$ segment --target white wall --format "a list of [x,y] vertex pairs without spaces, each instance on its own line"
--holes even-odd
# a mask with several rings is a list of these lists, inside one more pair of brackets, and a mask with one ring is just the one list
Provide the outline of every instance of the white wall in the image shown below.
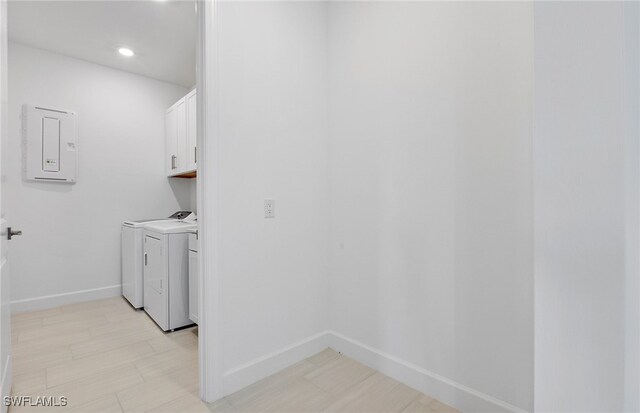
[[[221,329],[224,395],[329,344],[338,345],[341,337],[381,352],[437,376],[449,394],[434,394],[459,407],[478,409],[478,394],[488,403],[481,406],[531,409],[533,380],[531,116],[532,104],[532,7],[525,4],[350,3],[290,2],[223,2],[218,4],[219,120],[219,261]],[[263,219],[262,199],[276,198],[276,220]],[[458,389],[470,397],[456,401]],[[416,386],[427,392],[441,388]]]
[[[222,326],[220,325],[225,394],[285,366],[294,358],[264,367],[260,359],[325,330],[327,326],[328,228],[328,147],[326,133],[326,2],[222,2],[219,6],[219,111],[219,235],[219,261]],[[275,199],[275,219],[263,219],[263,201],[266,197]],[[296,359],[321,348],[316,346],[296,355]]]
[[[296,361],[326,343],[462,410],[617,411],[638,409],[638,303],[638,155],[638,5],[617,3],[520,3],[366,2],[293,3],[279,2],[222,2],[219,6],[219,173],[219,280],[224,394]],[[262,219],[262,199],[276,198],[276,220]]]
[[[9,140],[6,149],[3,189],[7,196],[7,216],[12,226],[23,230],[24,235],[11,242],[12,301],[37,299],[14,305],[14,310],[34,308],[97,295],[116,295],[120,293],[120,224],[125,220],[168,216],[176,210],[190,208],[190,183],[185,180],[167,180],[164,171],[164,110],[187,92],[185,88],[10,42],[9,59]],[[25,182],[21,174],[21,105],[26,103],[71,109],[78,112],[79,156],[78,180],[75,185]],[[88,295],[73,295],[43,300],[38,297],[71,293],[94,289],[101,290]]]
[[[190,193],[189,202],[189,210],[190,210],[197,213],[197,178],[194,178],[189,180],[189,195]],[[182,198],[179,199],[182,200]]]
[[[628,75],[638,77],[636,62],[629,66],[625,61],[625,21],[623,2],[584,3],[536,3],[535,8],[535,169],[535,260],[536,272],[535,295],[535,389],[535,405],[537,411],[622,411],[624,406],[625,332],[625,272],[638,267],[630,254],[625,267],[625,251],[637,256],[637,251],[625,250],[625,243],[633,247],[636,228],[626,230],[625,217],[637,225],[635,205],[637,177],[633,177],[638,160],[637,131],[637,112],[630,114],[635,121],[625,119],[625,104],[638,107],[630,94],[637,94],[637,80],[625,86],[625,69],[637,71]],[[629,360],[629,369],[637,368],[637,364]],[[637,56],[637,50],[630,50],[628,57]]]
[[626,170],[625,189],[626,206],[625,227],[626,233],[625,246],[625,334],[625,412],[640,412],[640,241],[640,170],[639,165],[640,151],[640,5],[636,2],[627,2],[624,6],[625,54],[625,76],[624,80],[625,108],[625,166]]
[[[329,9],[331,187],[331,255],[330,326],[336,332],[421,369],[523,409],[532,408],[533,355],[532,234],[532,6],[525,3],[333,2]],[[466,410],[478,409],[477,399],[470,404],[444,393],[434,394]],[[419,390],[437,392],[438,388],[426,385]]]

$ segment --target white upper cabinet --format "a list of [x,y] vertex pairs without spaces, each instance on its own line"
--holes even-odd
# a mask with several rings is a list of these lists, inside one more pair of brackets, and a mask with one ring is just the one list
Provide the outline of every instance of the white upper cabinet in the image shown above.
[[175,114],[177,135],[176,140],[177,140],[176,163],[175,163],[177,171],[182,172],[186,171],[186,139],[187,135],[186,128],[186,103],[185,99],[181,99],[175,106]]
[[187,136],[186,169],[189,171],[195,171],[197,168],[197,140],[196,127],[197,95],[195,89],[186,96],[186,126]]
[[177,129],[175,105],[167,109],[165,121],[165,130],[166,146],[165,153],[167,174],[170,176],[174,175],[177,171],[177,148],[178,144],[177,139]]
[[177,102],[167,110],[165,123],[166,131],[166,150],[167,176],[175,176],[194,177],[196,170],[197,153],[196,144],[197,140],[196,127],[196,91],[195,89]]

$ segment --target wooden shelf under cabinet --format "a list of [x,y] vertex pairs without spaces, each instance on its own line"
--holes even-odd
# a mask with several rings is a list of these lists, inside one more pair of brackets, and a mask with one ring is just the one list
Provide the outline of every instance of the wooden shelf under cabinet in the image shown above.
[[197,176],[197,171],[189,171],[191,172],[187,172],[183,173],[184,174],[169,176],[172,178],[196,178]]

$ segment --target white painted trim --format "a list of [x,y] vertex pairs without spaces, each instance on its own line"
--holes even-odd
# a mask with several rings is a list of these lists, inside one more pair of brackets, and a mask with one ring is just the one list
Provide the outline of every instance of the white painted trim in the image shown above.
[[119,296],[122,294],[122,285],[116,285],[98,288],[51,295],[11,301],[11,309],[13,314],[21,312],[45,309],[64,305]]
[[231,369],[223,373],[224,395],[230,394],[309,357],[329,347],[417,390],[465,412],[498,412],[525,413],[525,410],[494,397],[454,381],[436,373],[364,344],[331,330],[326,330]]
[[[10,396],[13,380],[11,326],[10,302],[10,275],[7,260],[8,255],[6,233],[7,229],[5,215],[7,210],[2,210],[0,226],[4,234],[4,238],[0,243],[0,254],[3,258],[1,276],[2,289],[0,297],[1,318],[0,323],[0,354],[7,359],[3,361],[2,382],[0,386],[1,397]],[[8,84],[7,80],[8,60],[7,0],[0,0],[0,141],[4,143],[8,142]],[[2,407],[0,411],[4,413],[8,411],[8,406],[1,402]],[[7,184],[3,182],[0,186]]]
[[224,395],[230,394],[266,377],[307,358],[329,347],[328,342],[329,335],[325,331],[302,340],[266,355],[234,368],[224,373],[223,379],[224,387]]
[[218,156],[218,114],[219,110],[218,95],[219,88],[218,51],[219,36],[218,31],[218,0],[202,0],[197,3],[198,18],[197,71],[197,96],[198,162],[197,197],[200,281],[199,358],[200,380],[200,397],[207,402],[213,402],[223,396],[222,319],[220,313],[220,284],[218,252],[219,235],[218,214],[219,163]]
[[329,347],[419,391],[465,412],[502,412],[525,413],[526,411],[518,407],[449,379],[443,376],[352,339],[334,331],[327,331]]
[[[2,383],[0,384],[1,394],[4,395],[11,395],[12,377],[13,373],[12,368],[12,357],[10,354],[7,358],[7,360],[2,377]],[[2,413],[6,413],[8,411],[8,407],[2,401]]]

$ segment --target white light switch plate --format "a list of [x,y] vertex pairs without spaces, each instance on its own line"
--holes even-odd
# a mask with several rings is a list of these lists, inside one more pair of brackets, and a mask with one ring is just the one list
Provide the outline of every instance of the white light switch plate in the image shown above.
[[264,202],[264,218],[275,218],[275,200],[273,199],[265,199]]

